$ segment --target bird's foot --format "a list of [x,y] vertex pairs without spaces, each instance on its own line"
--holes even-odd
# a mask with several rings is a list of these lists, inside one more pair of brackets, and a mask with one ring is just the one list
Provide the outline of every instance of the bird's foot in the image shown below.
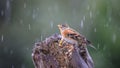
[[62,39],[59,43],[59,46],[62,47]]

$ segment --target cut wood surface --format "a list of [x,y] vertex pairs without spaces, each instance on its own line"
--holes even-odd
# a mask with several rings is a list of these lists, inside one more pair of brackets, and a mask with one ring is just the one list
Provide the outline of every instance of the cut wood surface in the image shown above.
[[32,58],[35,68],[94,68],[93,60],[92,59],[86,47],[82,47],[82,46],[76,44],[72,44],[66,41],[63,42],[62,47],[59,46],[59,42],[61,39],[61,35],[57,34],[55,34],[47,38],[43,41],[39,42],[36,42],[33,48],[32,57]]

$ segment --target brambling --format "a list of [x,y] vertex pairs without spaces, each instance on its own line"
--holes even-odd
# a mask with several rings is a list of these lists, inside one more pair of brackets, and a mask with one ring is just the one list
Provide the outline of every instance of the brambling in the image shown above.
[[[91,44],[91,42],[87,40],[84,36],[75,30],[69,27],[69,25],[65,24],[62,24],[58,25],[58,27],[60,31],[62,37],[61,38],[60,43],[59,41],[59,46],[62,46],[62,44],[64,40],[73,44],[86,45]],[[91,46],[91,47],[95,48],[92,46]]]

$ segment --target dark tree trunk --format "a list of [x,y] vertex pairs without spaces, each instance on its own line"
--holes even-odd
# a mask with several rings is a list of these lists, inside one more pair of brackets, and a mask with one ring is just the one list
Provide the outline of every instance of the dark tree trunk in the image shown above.
[[61,38],[61,35],[56,34],[51,36],[45,40],[41,42],[37,42],[34,47],[33,50],[32,57],[35,68],[94,68],[93,60],[92,60],[91,56],[90,56],[88,51],[87,48],[84,47],[84,48],[78,45],[72,44],[65,41],[64,40],[63,45],[62,47],[58,46],[59,42]]

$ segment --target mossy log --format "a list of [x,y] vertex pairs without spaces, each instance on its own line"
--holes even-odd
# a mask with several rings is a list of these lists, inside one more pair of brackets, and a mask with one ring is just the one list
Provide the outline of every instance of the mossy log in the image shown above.
[[93,61],[86,47],[82,47],[78,45],[72,44],[68,42],[64,41],[63,44],[63,46],[62,47],[58,46],[59,42],[61,38],[61,35],[57,34],[55,34],[47,38],[46,39],[46,40],[39,42],[35,43],[35,45],[33,49],[32,56],[33,61],[35,68],[94,68],[94,66]]

